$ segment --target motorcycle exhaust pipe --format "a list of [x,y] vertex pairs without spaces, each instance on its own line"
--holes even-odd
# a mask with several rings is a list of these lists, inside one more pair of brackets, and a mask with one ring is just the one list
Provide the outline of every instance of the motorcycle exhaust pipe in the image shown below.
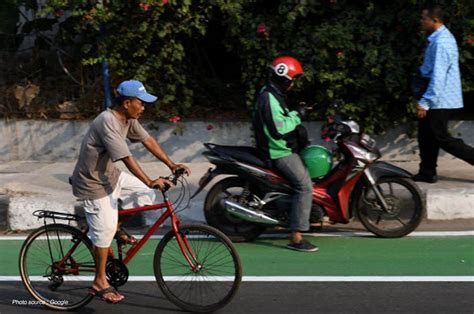
[[262,213],[255,212],[254,210],[250,209],[239,204],[228,200],[223,200],[225,210],[235,216],[243,220],[252,222],[256,223],[276,225],[281,223],[279,221],[266,215]]

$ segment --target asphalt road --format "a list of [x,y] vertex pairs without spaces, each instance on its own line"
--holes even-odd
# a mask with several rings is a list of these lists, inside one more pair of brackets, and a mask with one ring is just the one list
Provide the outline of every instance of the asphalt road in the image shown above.
[[[251,276],[293,276],[297,275],[310,276],[439,276],[440,281],[424,282],[276,282],[243,282],[234,300],[218,312],[221,313],[359,313],[474,313],[474,270],[473,266],[474,240],[473,236],[451,237],[408,237],[400,239],[379,239],[371,236],[341,237],[317,237],[307,237],[320,246],[320,252],[312,254],[299,253],[283,249],[286,239],[272,238],[260,239],[251,243],[236,244],[244,266],[244,275]],[[135,282],[131,281],[120,289],[127,299],[120,304],[112,305],[96,299],[78,312],[91,313],[97,312],[118,313],[184,313],[164,297],[155,282]],[[19,281],[0,281],[0,313],[32,313],[49,311],[40,306],[17,305],[18,301],[34,301]],[[17,275],[17,251],[22,241],[0,241],[0,275],[8,276]],[[152,241],[130,266],[132,275],[152,275],[151,264],[152,253],[156,244]],[[425,226],[422,230],[472,230],[470,221],[453,229],[453,224]],[[443,276],[471,278],[464,281],[451,282],[443,280]],[[345,230],[361,231],[356,225]]]
[[[345,282],[341,283],[333,282],[294,283],[290,282],[283,283],[271,282],[262,283],[254,282],[242,283],[239,291],[233,301],[218,312],[227,314],[240,313],[380,313],[465,313],[473,314],[474,310],[474,282],[451,283],[447,282],[382,282]],[[164,297],[155,282],[129,282],[120,290],[127,298],[120,304],[109,304],[98,299],[94,300],[78,312],[85,313],[97,313],[101,312],[114,313],[184,313]],[[32,300],[20,282],[0,282],[0,313],[39,313],[48,311],[40,306],[14,305],[15,300]]]

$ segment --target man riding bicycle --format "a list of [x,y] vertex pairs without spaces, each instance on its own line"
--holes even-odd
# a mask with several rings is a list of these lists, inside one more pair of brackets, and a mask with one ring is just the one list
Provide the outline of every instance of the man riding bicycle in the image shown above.
[[[106,110],[94,119],[82,142],[80,154],[71,179],[73,194],[82,201],[89,230],[88,234],[94,246],[96,265],[96,275],[90,292],[108,302],[118,303],[125,298],[109,285],[106,276],[106,264],[110,245],[117,231],[118,215],[118,199],[122,199],[124,204],[133,202],[134,206],[141,206],[153,204],[155,197],[155,188],[162,189],[172,184],[168,180],[160,178],[152,179],[144,172],[131,153],[126,142],[127,137],[131,142],[140,142],[156,157],[167,165],[173,173],[180,169],[190,174],[189,168],[184,165],[174,163],[163,150],[153,137],[149,135],[137,120],[143,112],[145,104],[155,102],[157,97],[147,93],[142,83],[134,80],[129,80],[121,83],[118,87],[114,106]],[[133,175],[121,171],[113,164],[118,161],[122,161]]]

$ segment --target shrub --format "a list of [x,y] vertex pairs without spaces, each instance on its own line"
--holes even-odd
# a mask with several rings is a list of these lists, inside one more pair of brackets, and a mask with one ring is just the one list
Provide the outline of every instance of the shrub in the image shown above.
[[[159,116],[184,115],[210,108],[221,110],[230,107],[239,108],[244,102],[251,110],[255,96],[265,79],[269,62],[279,54],[290,54],[301,60],[306,73],[295,88],[296,99],[318,103],[314,119],[337,112],[361,121],[368,131],[378,132],[398,122],[407,120],[416,100],[410,96],[409,83],[421,61],[425,39],[419,31],[420,10],[431,1],[413,0],[388,1],[310,0],[256,0],[252,1],[236,0],[144,0],[112,1],[49,0],[41,10],[44,18],[54,20],[60,26],[56,41],[58,45],[74,47],[83,66],[97,67],[105,57],[109,61],[113,86],[123,79],[134,78],[144,81],[149,88],[160,97],[154,114]],[[474,9],[469,0],[453,0],[445,3],[450,20],[448,26],[458,39],[464,91],[468,93],[474,91],[473,45],[474,35]],[[223,105],[226,101],[234,105]]]

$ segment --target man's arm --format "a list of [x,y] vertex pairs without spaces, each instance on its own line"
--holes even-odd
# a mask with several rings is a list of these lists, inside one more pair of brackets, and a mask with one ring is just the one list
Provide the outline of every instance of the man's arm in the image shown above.
[[172,184],[171,182],[165,179],[160,178],[155,180],[151,180],[146,174],[133,156],[128,156],[121,159],[124,163],[129,171],[149,187],[152,188],[158,188],[161,190],[167,186],[171,186]]
[[183,169],[189,176],[191,173],[190,169],[186,166],[182,164],[178,164],[174,163],[164,151],[161,147],[152,136],[149,136],[142,142],[146,149],[150,152],[161,161],[167,165],[171,170],[174,173],[176,170]]
[[129,156],[121,159],[125,165],[130,172],[144,183],[150,188],[154,189],[155,188],[162,190],[167,186],[171,186],[174,184],[169,181],[165,179],[161,178],[153,180],[150,179],[143,170],[133,156]]
[[264,122],[268,129],[272,137],[278,139],[282,138],[287,134],[295,130],[298,125],[301,124],[301,120],[298,115],[297,111],[290,111],[288,115],[284,115],[283,110],[278,101],[274,96],[269,93],[263,99],[259,99],[262,101],[261,105],[262,115]]
[[446,81],[447,74],[450,64],[450,60],[449,55],[445,47],[441,46],[436,46],[434,57],[434,61],[432,73],[429,84],[426,91],[418,103],[417,110],[417,114],[418,118],[424,118],[426,115],[426,111],[430,109],[432,103],[435,99],[439,98],[441,93],[444,89],[444,85]]
[[129,171],[149,187],[152,181],[146,174],[137,162],[135,158],[132,156],[128,156],[122,159],[121,159],[124,163]]

